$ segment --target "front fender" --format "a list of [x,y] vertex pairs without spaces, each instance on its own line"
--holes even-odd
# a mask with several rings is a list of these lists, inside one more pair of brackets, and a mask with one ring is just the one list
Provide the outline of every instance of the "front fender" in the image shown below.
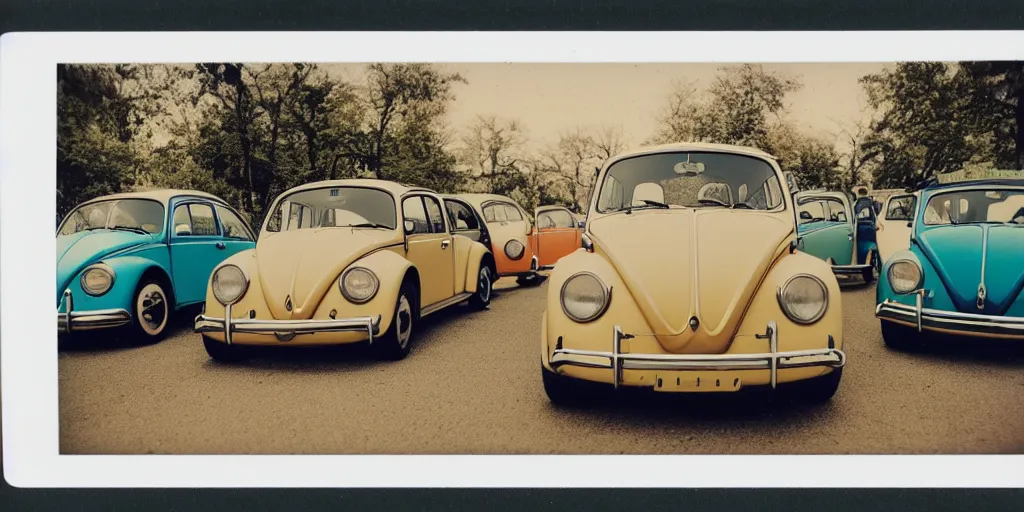
[[[85,311],[107,309],[123,309],[132,312],[134,295],[143,274],[147,271],[154,268],[169,276],[170,274],[166,262],[162,262],[157,259],[135,254],[103,259],[99,260],[113,269],[115,274],[114,283],[111,289],[106,293],[97,297],[91,296],[85,293],[81,286],[81,271],[70,282],[67,289],[71,290],[76,310]],[[59,311],[64,311],[65,306],[61,304]],[[173,288],[169,292],[173,294]]]
[[464,282],[462,287],[466,293],[475,293],[477,290],[478,281],[477,277],[480,270],[481,263],[486,259],[491,267],[492,280],[498,279],[494,256],[488,248],[477,242],[475,242],[470,245],[465,265],[465,272],[462,278]]

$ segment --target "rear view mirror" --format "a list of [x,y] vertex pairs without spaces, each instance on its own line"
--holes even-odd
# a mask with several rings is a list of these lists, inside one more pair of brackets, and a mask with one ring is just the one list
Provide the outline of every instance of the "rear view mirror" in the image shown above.
[[688,161],[686,162],[680,162],[675,165],[673,169],[676,174],[687,176],[695,176],[701,174],[705,171],[705,165],[700,162],[693,163]]
[[191,236],[191,231],[190,226],[186,224],[177,224],[174,231],[175,236]]

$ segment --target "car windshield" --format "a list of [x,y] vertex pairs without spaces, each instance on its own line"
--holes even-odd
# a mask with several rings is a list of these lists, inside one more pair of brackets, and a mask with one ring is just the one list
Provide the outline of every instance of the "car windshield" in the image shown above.
[[295,192],[282,198],[268,220],[266,230],[272,232],[318,228],[347,227],[378,229],[396,229],[396,209],[394,199],[391,194],[380,189],[349,187],[330,187]]
[[949,225],[979,223],[1006,223],[1024,225],[1024,189],[972,189],[937,193],[928,200],[924,213],[924,225]]
[[157,234],[163,232],[164,216],[164,207],[160,202],[146,199],[122,199],[104,201],[87,204],[77,208],[70,213],[58,232],[57,236],[68,235],[83,231],[103,229],[121,230],[152,234]]
[[625,159],[614,164],[609,168],[601,185],[596,210],[603,213],[644,208],[690,208],[719,207],[764,210],[776,209],[783,204],[781,184],[773,167],[766,161],[758,158],[726,153],[681,152],[652,154]]

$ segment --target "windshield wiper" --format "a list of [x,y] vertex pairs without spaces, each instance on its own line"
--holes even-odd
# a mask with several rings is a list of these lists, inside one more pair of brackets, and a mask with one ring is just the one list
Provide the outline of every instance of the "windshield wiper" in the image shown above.
[[356,224],[344,225],[335,227],[339,227],[362,228],[366,228],[389,229],[387,230],[394,229],[389,226],[381,224],[375,223],[358,223]]
[[703,198],[698,200],[699,204],[702,205],[720,206],[725,207],[731,207],[728,203],[715,199],[709,198]]
[[626,214],[630,214],[634,209],[658,208],[669,209],[670,207],[668,204],[652,200],[643,199],[639,200],[646,204],[642,205],[631,205],[625,209]]
[[740,208],[745,209],[755,209],[753,206],[746,202],[738,202],[733,204],[731,208],[734,209]]
[[114,230],[124,230],[148,235],[150,233],[143,229],[138,227],[119,225],[115,225],[108,228]]

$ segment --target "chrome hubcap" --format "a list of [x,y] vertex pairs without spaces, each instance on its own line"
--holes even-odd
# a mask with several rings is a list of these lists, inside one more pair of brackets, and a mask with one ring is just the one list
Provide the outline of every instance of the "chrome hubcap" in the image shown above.
[[486,267],[481,267],[478,286],[480,299],[486,302],[490,299],[491,289],[491,282],[489,274],[489,269]]
[[408,343],[411,336],[412,328],[412,315],[410,302],[404,294],[399,298],[399,304],[397,310],[396,320],[397,324],[396,329],[399,345],[404,348]]
[[160,333],[166,325],[168,318],[167,302],[163,291],[157,284],[147,284],[140,292],[137,299],[136,309],[138,312],[140,326],[148,335],[156,335]]

